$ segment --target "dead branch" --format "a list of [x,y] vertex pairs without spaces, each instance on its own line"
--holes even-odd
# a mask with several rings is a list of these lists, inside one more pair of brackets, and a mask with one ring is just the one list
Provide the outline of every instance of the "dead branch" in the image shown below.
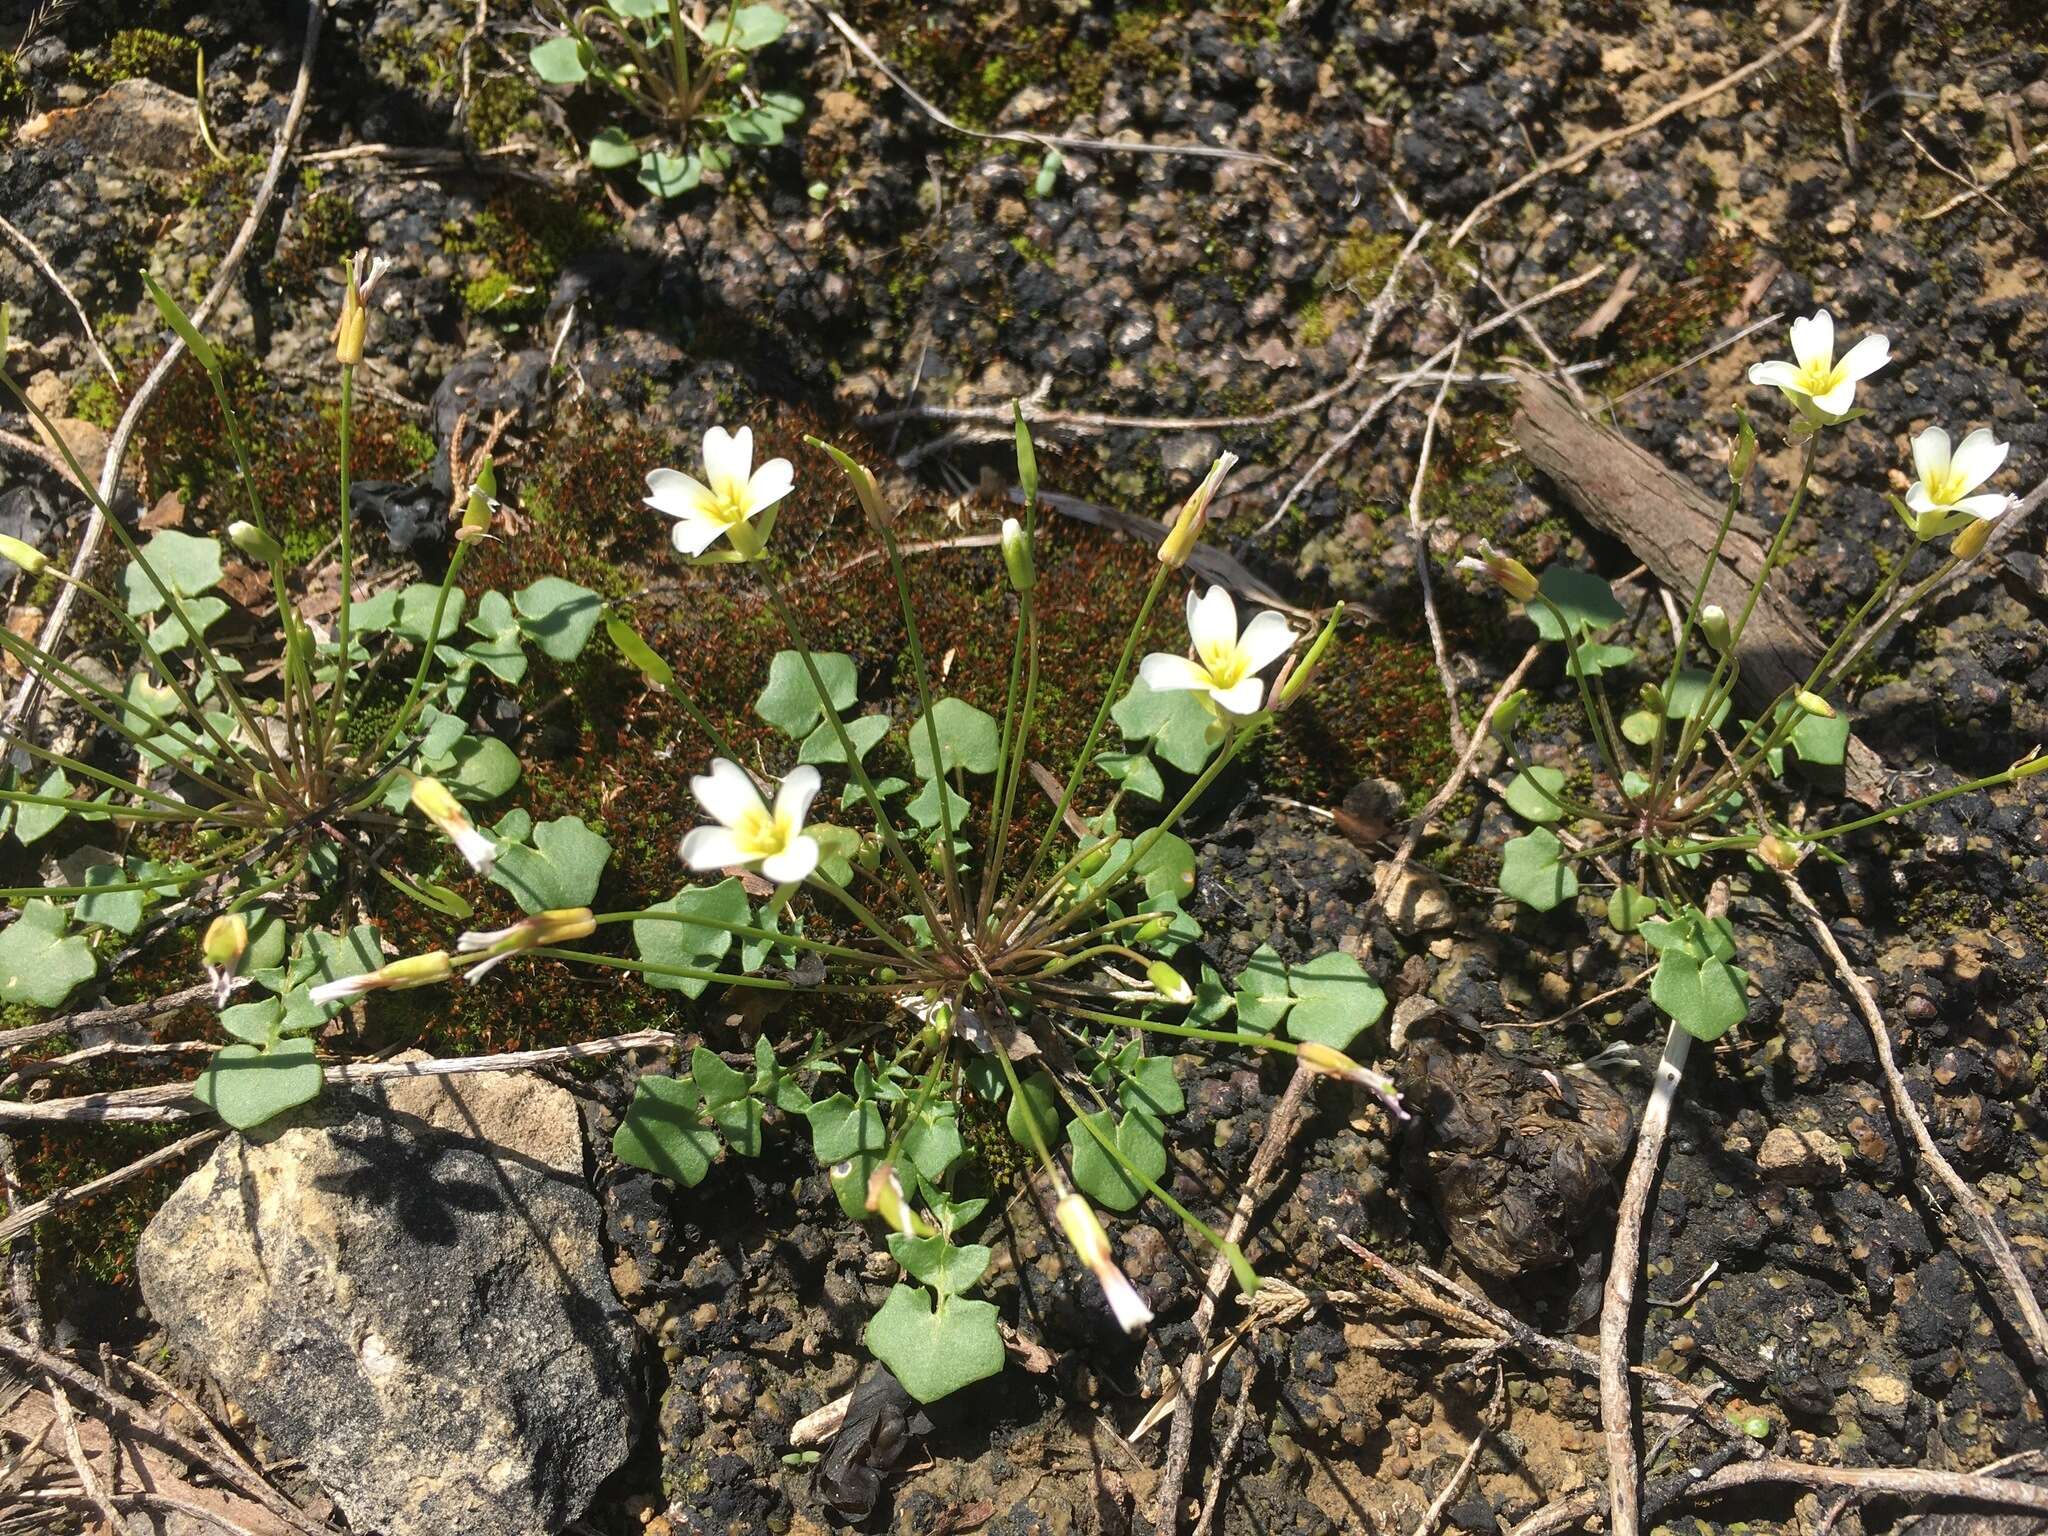
[[16,244],[58,292],[77,318],[89,347],[111,381],[119,388],[120,375],[110,356],[100,341],[82,305],[71,288],[26,233],[4,217],[0,217],[0,233]]
[[181,1158],[187,1153],[224,1135],[224,1128],[212,1128],[174,1142],[120,1168],[82,1184],[55,1193],[33,1203],[16,1206],[0,1224],[0,1244],[6,1243],[45,1218],[83,1202],[103,1192]]
[[1844,60],[1844,36],[1849,21],[1854,0],[1839,0],[1830,29],[1827,54],[1833,92],[1837,106],[1843,143],[1845,163],[1853,173],[1859,168],[1859,152],[1854,108],[1847,82]]
[[91,1028],[117,1029],[131,1025],[146,1025],[171,1016],[212,995],[212,984],[202,982],[144,1002],[100,1007],[0,1032],[0,1051],[10,1051],[19,1046]]
[[1421,517],[1421,502],[1430,464],[1438,419],[1467,337],[1462,331],[1454,343],[1451,358],[1425,420],[1423,434],[1407,506],[1407,521],[1433,656],[1447,704],[1446,724],[1453,749],[1463,756],[1467,741],[1459,715],[1457,683],[1449,662],[1429,569],[1430,552]]
[[1433,1536],[1448,1509],[1461,1495],[1491,1434],[1498,1430],[1502,1421],[1505,1398],[1505,1374],[1496,1362],[1494,1391],[1482,1415],[1481,1424],[1459,1463],[1437,1494],[1414,1529],[1412,1536]]

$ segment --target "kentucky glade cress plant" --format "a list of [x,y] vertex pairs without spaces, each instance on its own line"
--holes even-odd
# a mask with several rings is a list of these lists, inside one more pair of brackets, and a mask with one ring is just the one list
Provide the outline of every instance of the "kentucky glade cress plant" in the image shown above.
[[[807,1122],[813,1149],[847,1215],[878,1218],[904,1275],[866,1330],[869,1348],[926,1402],[999,1370],[1005,1355],[993,1304],[972,1298],[992,1251],[969,1237],[990,1191],[972,1186],[962,1121],[975,1103],[991,1106],[1043,1176],[1056,1223],[1125,1330],[1150,1321],[1150,1304],[1120,1271],[1095,1207],[1130,1212],[1150,1196],[1225,1254],[1247,1292],[1258,1283],[1241,1253],[1166,1190],[1168,1124],[1184,1105],[1171,1056],[1150,1053],[1156,1042],[1209,1041],[1288,1053],[1316,1070],[1369,1086],[1399,1112],[1385,1079],[1345,1054],[1386,1003],[1354,958],[1334,953],[1291,968],[1265,947],[1232,986],[1199,959],[1200,930],[1181,906],[1195,879],[1194,850],[1173,830],[1219,775],[1304,694],[1336,630],[1335,613],[1309,645],[1275,612],[1241,620],[1227,591],[1188,591],[1189,655],[1138,655],[1147,620],[1180,573],[1231,460],[1221,460],[1179,513],[1087,733],[1045,816],[1032,815],[1027,783],[1042,710],[1034,532],[1038,509],[1035,453],[1020,417],[1016,450],[1025,505],[999,538],[1017,623],[1000,719],[935,688],[888,505],[869,471],[836,448],[813,442],[847,475],[880,545],[899,599],[915,719],[859,709],[856,659],[813,646],[790,599],[803,574],[786,566],[770,536],[795,472],[784,459],[755,466],[750,430],[706,433],[701,477],[664,468],[648,475],[648,506],[674,520],[673,543],[692,564],[740,566],[788,635],[753,708],[786,742],[775,763],[751,764],[699,709],[670,666],[619,619],[610,633],[653,684],[675,696],[705,740],[689,787],[702,819],[680,839],[680,860],[703,879],[640,911],[552,910],[323,989],[320,997],[482,975],[516,956],[565,959],[637,973],[650,985],[697,997],[714,987],[767,992],[810,1007],[811,1038],[786,1052],[762,1033],[744,1070],[700,1045],[683,1077],[643,1076],[614,1142],[620,1158],[694,1186],[722,1151],[757,1155],[768,1110]],[[632,958],[559,947],[616,924],[630,929]],[[1113,720],[1124,750],[1100,750]]]
[[[1787,687],[1756,719],[1727,722],[1740,675],[1742,637],[1805,509],[1823,434],[1865,414],[1854,407],[1855,387],[1889,360],[1889,344],[1881,334],[1865,337],[1837,358],[1833,319],[1824,309],[1791,325],[1792,360],[1760,363],[1749,371],[1752,384],[1777,388],[1796,410],[1789,430],[1802,449],[1796,486],[1755,579],[1734,616],[1706,600],[1707,584],[1746,489],[1757,451],[1756,434],[1744,415],[1729,458],[1729,491],[1712,550],[1675,634],[1671,662],[1660,678],[1638,681],[1632,697],[1616,696],[1637,654],[1605,637],[1625,616],[1608,585],[1590,571],[1553,565],[1538,579],[1517,561],[1492,550],[1464,561],[1521,604],[1544,638],[1562,644],[1596,756],[1590,792],[1569,793],[1564,770],[1530,763],[1515,741],[1522,696],[1499,709],[1493,728],[1519,770],[1508,787],[1507,804],[1534,829],[1507,844],[1500,880],[1501,891],[1535,911],[1548,911],[1577,896],[1579,867],[1598,857],[1621,861],[1634,878],[1610,897],[1609,922],[1623,933],[1639,932],[1659,957],[1650,997],[1673,1025],[1667,1060],[1682,1059],[1685,1039],[1713,1040],[1744,1018],[1748,1002],[1729,921],[1703,911],[1704,889],[1721,855],[1742,854],[1787,871],[1812,851],[1829,857],[1832,840],[1929,805],[2048,769],[2048,760],[2030,757],[2001,772],[1845,822],[1819,827],[1789,824],[1774,813],[1765,792],[1783,775],[1788,754],[1809,765],[1840,766],[1851,732],[1832,700],[1891,625],[1981,550],[2012,498],[1979,489],[2002,465],[2007,449],[1980,427],[1956,444],[1936,425],[1911,442],[1917,479],[1895,507],[1916,544],[1949,537],[1947,558],[1900,597],[1912,549],[1892,561],[1890,573],[1851,615],[1803,682]],[[1576,829],[1568,843],[1556,827]]]
[[[120,942],[131,952],[178,929],[204,926],[199,957],[235,1043],[218,1052],[195,1088],[231,1125],[249,1126],[317,1095],[322,1081],[311,1034],[333,1016],[333,984],[383,963],[375,929],[322,932],[345,871],[448,916],[467,917],[470,905],[444,886],[393,867],[388,850],[410,806],[443,832],[471,867],[511,886],[533,852],[519,835],[485,836],[465,809],[511,790],[521,765],[503,741],[472,732],[462,710],[480,670],[506,687],[525,677],[529,645],[557,662],[579,655],[600,616],[596,593],[549,577],[511,596],[485,591],[472,613],[457,579],[469,548],[492,529],[497,478],[487,456],[472,463],[451,559],[441,576],[355,599],[352,580],[328,580],[286,554],[276,511],[258,503],[243,426],[227,389],[227,359],[146,274],[154,304],[208,378],[248,497],[227,541],[261,576],[277,626],[266,633],[258,604],[231,625],[222,541],[168,528],[140,542],[98,496],[61,435],[11,377],[3,382],[61,454],[127,557],[116,590],[104,590],[19,540],[0,540],[0,554],[31,576],[72,590],[128,647],[111,671],[75,655],[66,660],[0,627],[0,645],[56,701],[15,730],[0,787],[0,831],[33,851],[70,823],[88,839],[45,863],[46,883],[0,890],[22,913],[0,933],[0,1000],[53,1008],[98,971],[101,949]],[[339,373],[337,506],[349,505],[352,399],[380,263],[349,262],[334,340]],[[336,518],[337,572],[353,571],[352,519]],[[240,987],[267,995],[228,1007]],[[254,639],[219,637],[252,626]]]

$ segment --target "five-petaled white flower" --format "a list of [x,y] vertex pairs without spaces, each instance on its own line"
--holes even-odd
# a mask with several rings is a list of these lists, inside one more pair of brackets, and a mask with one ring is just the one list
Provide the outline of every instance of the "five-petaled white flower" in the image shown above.
[[2005,512],[2013,498],[2003,493],[1971,494],[2002,467],[2011,444],[1997,442],[1989,428],[1979,428],[1968,433],[1952,451],[1949,435],[1939,426],[1930,426],[1912,439],[1913,460],[1918,477],[1908,490],[1906,501],[1910,510],[1927,518],[1959,513],[1981,520],[1994,520]]
[[1185,605],[1194,658],[1157,652],[1146,656],[1140,666],[1140,678],[1154,691],[1201,691],[1221,709],[1235,715],[1254,715],[1261,705],[1264,690],[1257,674],[1288,651],[1298,638],[1281,614],[1265,609],[1254,616],[1240,634],[1235,605],[1228,591],[1216,585],[1201,597],[1191,590]]
[[1882,368],[1889,361],[1889,340],[1877,332],[1862,339],[1837,361],[1834,355],[1835,336],[1832,315],[1822,308],[1811,317],[1794,318],[1789,332],[1795,361],[1774,360],[1753,365],[1748,373],[1751,384],[1778,387],[1810,421],[1823,425],[1839,423],[1852,411],[1856,384]]
[[782,780],[771,808],[747,772],[731,760],[717,758],[708,774],[691,778],[692,792],[718,825],[695,828],[682,840],[681,856],[691,869],[698,872],[758,864],[763,874],[782,885],[803,880],[815,869],[821,853],[816,839],[801,833],[804,819],[821,783],[817,768],[801,765]]
[[704,482],[675,469],[661,468],[648,472],[646,505],[678,520],[672,534],[676,549],[686,556],[699,557],[723,534],[739,557],[757,557],[773,525],[773,512],[756,524],[753,520],[787,496],[793,487],[793,467],[787,459],[776,457],[754,469],[751,429],[745,426],[730,435],[720,426],[707,430],[702,447]]

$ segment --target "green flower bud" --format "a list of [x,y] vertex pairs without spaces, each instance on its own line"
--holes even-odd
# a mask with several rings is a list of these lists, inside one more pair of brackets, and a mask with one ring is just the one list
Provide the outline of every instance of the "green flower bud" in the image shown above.
[[814,437],[806,436],[805,441],[825,452],[845,474],[852,485],[867,517],[877,532],[886,532],[893,527],[893,515],[883,500],[874,475],[863,465],[835,446]]
[[229,523],[227,530],[229,539],[235,548],[252,558],[267,564],[280,563],[284,557],[283,548],[274,538],[258,526],[242,520]]
[[1706,604],[1700,611],[1698,618],[1701,632],[1717,653],[1725,653],[1731,644],[1732,634],[1728,616],[1718,604]]
[[1800,690],[1795,696],[1795,703],[1801,710],[1810,715],[1822,718],[1835,718],[1836,711],[1826,700],[1817,694],[1807,690]]
[[48,559],[43,553],[20,539],[0,534],[0,559],[4,559],[13,564],[30,576],[40,575],[48,565]]
[[1528,704],[1529,696],[1527,689],[1516,689],[1513,693],[1504,698],[1494,713],[1489,728],[1490,732],[1497,741],[1504,745],[1510,742]]
[[1177,1005],[1185,1005],[1193,1001],[1194,993],[1187,981],[1175,968],[1163,961],[1152,961],[1146,969],[1147,980],[1166,1002]]
[[1038,497],[1039,475],[1032,436],[1021,409],[1021,403],[1013,402],[1013,413],[1015,424],[1016,457],[1019,481],[1027,505],[1036,503]]
[[1757,438],[1747,416],[1743,414],[1740,420],[1737,435],[1729,456],[1729,473],[1732,483],[1739,487],[1745,483],[1755,461],[1757,449]]
[[1960,560],[1971,560],[1984,549],[1995,526],[1995,522],[1990,520],[1973,520],[1957,533],[1951,544],[1951,553]]
[[1001,549],[1011,586],[1019,593],[1030,593],[1035,587],[1036,579],[1032,551],[1032,541],[1016,518],[1005,518],[1001,530]]

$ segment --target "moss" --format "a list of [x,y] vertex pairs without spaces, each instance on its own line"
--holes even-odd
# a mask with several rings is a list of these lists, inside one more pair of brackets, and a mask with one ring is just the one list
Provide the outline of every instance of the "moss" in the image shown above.
[[579,195],[523,186],[499,192],[478,213],[443,226],[443,249],[471,258],[471,269],[462,294],[466,312],[500,322],[521,322],[539,317],[558,277],[567,263],[604,242],[614,232],[617,221],[603,210],[594,187]]
[[5,145],[13,136],[16,126],[14,116],[26,102],[27,92],[21,77],[17,61],[11,53],[0,54],[0,145]]
[[541,122],[537,111],[538,93],[523,75],[509,73],[488,75],[478,83],[471,98],[467,121],[468,132],[479,149],[490,150],[519,135],[539,133]]
[[303,295],[313,293],[322,277],[336,274],[346,258],[364,245],[367,230],[353,198],[344,189],[323,189],[318,170],[310,167],[302,173],[301,192],[280,253],[268,268],[272,281],[287,292]]
[[103,55],[82,53],[73,55],[73,69],[77,77],[89,83],[102,86],[126,79],[146,78],[164,86],[190,93],[194,86],[199,48],[193,41],[162,31],[144,28],[130,28],[116,32],[107,42]]
[[70,413],[75,417],[89,422],[110,431],[117,422],[123,403],[121,396],[112,382],[100,373],[93,373],[73,388],[71,395]]

